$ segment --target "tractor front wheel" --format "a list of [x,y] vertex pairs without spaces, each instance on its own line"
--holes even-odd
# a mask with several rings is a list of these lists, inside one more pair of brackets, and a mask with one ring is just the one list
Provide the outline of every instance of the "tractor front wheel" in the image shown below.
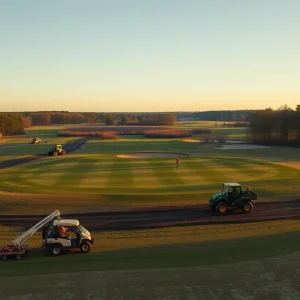
[[217,204],[216,209],[217,213],[220,214],[225,214],[227,211],[228,206],[225,204],[227,203],[221,202]]
[[53,156],[57,156],[57,152],[55,151],[53,154]]
[[245,202],[242,204],[242,211],[245,213],[250,213],[253,209],[253,203],[249,201]]

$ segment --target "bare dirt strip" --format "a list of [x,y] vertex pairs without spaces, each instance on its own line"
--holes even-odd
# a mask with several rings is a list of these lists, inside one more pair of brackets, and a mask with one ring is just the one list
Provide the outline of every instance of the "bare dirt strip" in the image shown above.
[[[65,218],[72,218],[79,219],[82,225],[92,230],[106,231],[121,230],[144,229],[159,228],[175,226],[203,225],[214,224],[239,224],[244,223],[268,221],[292,219],[300,219],[300,199],[291,201],[257,203],[253,211],[249,214],[245,214],[238,210],[230,212],[223,216],[219,216],[209,210],[208,206],[204,205],[177,207],[165,207],[149,209],[130,210],[126,211],[104,212],[79,213],[75,214],[65,214],[60,217]],[[34,225],[47,215],[0,215],[0,225],[5,226],[14,226],[28,228]]]
[[[47,152],[42,154],[30,155],[29,156],[21,157],[14,159],[8,160],[0,163],[0,170],[2,169],[11,167],[16,166],[23,163],[26,163],[43,158],[48,156]],[[66,152],[67,154],[74,151],[78,149],[84,144],[86,143],[88,139],[87,138],[83,138],[74,141],[65,145],[63,148]]]

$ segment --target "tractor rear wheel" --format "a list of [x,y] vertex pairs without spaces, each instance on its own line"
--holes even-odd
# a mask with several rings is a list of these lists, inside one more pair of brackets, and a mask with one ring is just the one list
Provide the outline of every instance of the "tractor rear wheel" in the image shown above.
[[249,201],[247,201],[243,203],[242,206],[242,211],[245,213],[250,213],[253,209],[253,203]]
[[221,202],[217,204],[216,209],[217,213],[221,214],[225,214],[227,211],[228,206],[227,206],[225,202]]

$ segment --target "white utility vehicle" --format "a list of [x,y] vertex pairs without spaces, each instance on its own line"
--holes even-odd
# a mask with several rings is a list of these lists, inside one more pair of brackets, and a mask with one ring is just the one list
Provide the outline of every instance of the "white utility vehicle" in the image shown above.
[[[78,220],[66,219],[58,219],[53,221],[53,223],[45,227],[44,228],[42,234],[43,241],[42,244],[45,249],[49,250],[52,255],[57,256],[62,254],[66,250],[74,248],[80,249],[84,253],[88,253],[94,243],[94,239],[88,230],[81,226]],[[62,227],[65,229],[63,234],[60,229]]]

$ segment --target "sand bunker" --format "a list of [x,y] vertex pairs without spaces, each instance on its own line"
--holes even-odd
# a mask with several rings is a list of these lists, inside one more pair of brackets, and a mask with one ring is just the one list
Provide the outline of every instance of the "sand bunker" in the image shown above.
[[167,158],[184,157],[188,157],[188,155],[187,154],[177,153],[158,152],[157,152],[138,152],[136,153],[120,154],[116,157],[123,158],[162,158]]
[[218,149],[234,150],[251,149],[264,149],[269,148],[271,147],[258,145],[242,144],[234,144],[228,145],[228,144],[226,145],[222,145],[221,148],[215,148]]
[[[206,141],[203,139],[184,139],[183,142],[194,143],[219,143],[219,140],[212,140]],[[225,143],[232,144],[243,144],[246,142],[239,140],[226,140]]]
[[204,140],[190,139],[185,139],[182,141],[192,143],[199,143],[204,142]]

